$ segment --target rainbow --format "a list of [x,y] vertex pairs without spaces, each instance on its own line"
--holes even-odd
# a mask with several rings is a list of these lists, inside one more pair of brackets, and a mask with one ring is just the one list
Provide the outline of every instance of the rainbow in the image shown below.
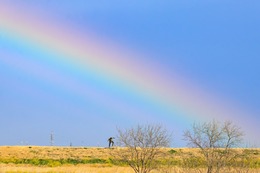
[[[7,44],[10,50],[14,47],[18,47],[26,52],[30,55],[27,59],[22,58],[18,55],[0,53],[0,61],[25,72],[30,73],[36,77],[58,86],[65,86],[66,89],[74,92],[81,96],[90,98],[95,102],[107,108],[115,110],[126,120],[141,118],[139,120],[156,119],[166,119],[171,122],[175,121],[180,122],[180,126],[187,123],[189,124],[196,120],[222,119],[227,119],[238,122],[247,128],[247,132],[253,137],[257,136],[255,128],[257,126],[252,126],[253,120],[246,121],[248,113],[241,110],[229,104],[208,91],[203,91],[201,86],[197,85],[186,77],[180,77],[177,71],[173,74],[169,75],[163,65],[155,62],[149,62],[145,61],[141,53],[135,53],[122,46],[115,43],[111,40],[99,37],[92,31],[84,32],[77,28],[69,27],[64,23],[50,19],[42,14],[37,16],[28,14],[24,9],[19,9],[7,4],[1,2],[0,9],[0,39]],[[81,81],[91,81],[91,85],[84,85]],[[62,75],[64,73],[73,76],[68,79]],[[43,68],[41,64],[44,64],[53,70]],[[19,58],[9,58],[13,56]],[[138,105],[133,108],[133,104]]]

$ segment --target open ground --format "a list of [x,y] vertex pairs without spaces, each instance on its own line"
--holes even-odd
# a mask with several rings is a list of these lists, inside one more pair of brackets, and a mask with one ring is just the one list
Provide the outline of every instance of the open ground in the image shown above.
[[[36,146],[0,146],[0,173],[123,173],[133,173],[132,169],[126,165],[117,163],[111,158],[114,152],[120,150],[124,150],[124,148],[113,148],[81,147],[58,147]],[[166,169],[161,169],[154,171],[154,173],[159,172],[175,173],[192,172],[197,173],[198,169],[202,170],[205,168],[186,169],[181,165],[183,159],[190,155],[199,153],[199,150],[195,148],[163,148],[166,157],[172,159],[171,166],[164,164],[163,168],[168,168]],[[260,149],[251,149],[234,149],[244,154],[247,158],[247,162],[250,162],[249,167],[244,167],[239,170],[235,168],[227,171],[232,172],[245,172],[256,173],[260,172]]]

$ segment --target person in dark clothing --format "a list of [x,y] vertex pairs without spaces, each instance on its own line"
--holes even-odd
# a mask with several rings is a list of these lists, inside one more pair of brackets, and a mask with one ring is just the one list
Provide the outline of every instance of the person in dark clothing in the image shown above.
[[113,142],[114,137],[110,137],[108,140],[109,144],[109,148],[112,146],[110,145],[114,146],[114,140]]

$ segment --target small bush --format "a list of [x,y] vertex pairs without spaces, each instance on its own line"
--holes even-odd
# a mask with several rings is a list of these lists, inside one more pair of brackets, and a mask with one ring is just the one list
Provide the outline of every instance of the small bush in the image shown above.
[[168,151],[171,155],[172,154],[177,153],[177,151],[172,149]]

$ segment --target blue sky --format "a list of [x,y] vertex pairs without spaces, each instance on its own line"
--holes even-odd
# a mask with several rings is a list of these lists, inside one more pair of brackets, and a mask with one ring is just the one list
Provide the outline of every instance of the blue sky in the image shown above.
[[159,55],[158,61],[171,65],[187,74],[194,76],[195,82],[201,83],[205,86],[221,94],[233,97],[243,103],[259,112],[258,108],[260,95],[259,89],[260,83],[258,79],[259,71],[259,65],[260,23],[259,10],[260,3],[256,1],[244,2],[246,1],[207,1],[202,0],[198,1],[145,1],[141,2],[137,1],[111,1],[93,2],[79,1],[72,3],[65,1],[61,4],[57,3],[38,4],[49,10],[57,12],[59,16],[70,22],[83,28],[90,26],[97,29],[99,33],[124,43],[134,49]]
[[[17,8],[27,8],[34,12],[41,11],[40,13],[65,23],[70,27],[78,28],[82,31],[89,29],[104,38],[109,39],[131,50],[149,55],[145,60],[161,64],[167,68],[170,76],[176,69],[182,77],[188,76],[188,80],[197,84],[206,90],[211,92],[223,99],[226,99],[251,113],[255,121],[259,121],[260,106],[260,31],[260,2],[256,0],[248,1],[236,0],[216,0],[208,1],[204,0],[140,1],[135,0],[127,1],[114,0],[106,1],[66,0],[60,1],[26,0],[22,1],[10,0]],[[0,124],[0,135],[2,139],[0,145],[16,145],[24,141],[30,144],[41,145],[48,145],[50,130],[55,132],[57,145],[65,145],[71,142],[76,145],[106,145],[106,138],[115,134],[116,126],[125,125],[118,115],[117,123],[104,116],[91,117],[94,123],[86,124],[85,112],[101,115],[116,113],[112,110],[104,109],[88,100],[79,97],[73,92],[68,92],[55,87],[45,85],[44,81],[26,73],[21,74],[19,70],[7,67],[0,57],[0,78],[2,82],[0,89],[0,112],[2,120]],[[33,59],[33,54],[20,55],[18,48],[8,49],[7,43],[0,38],[0,56],[4,57],[8,52],[17,59],[29,56]],[[184,146],[180,139],[176,139],[176,146]],[[95,135],[86,132],[99,130],[101,134]],[[22,109],[26,116],[21,117],[17,111]],[[28,81],[34,81],[33,86],[28,84]],[[91,105],[89,109],[83,106],[87,104]],[[129,124],[139,123],[134,121]],[[71,73],[67,72],[58,71],[62,73]],[[97,122],[105,122],[100,124]]]

